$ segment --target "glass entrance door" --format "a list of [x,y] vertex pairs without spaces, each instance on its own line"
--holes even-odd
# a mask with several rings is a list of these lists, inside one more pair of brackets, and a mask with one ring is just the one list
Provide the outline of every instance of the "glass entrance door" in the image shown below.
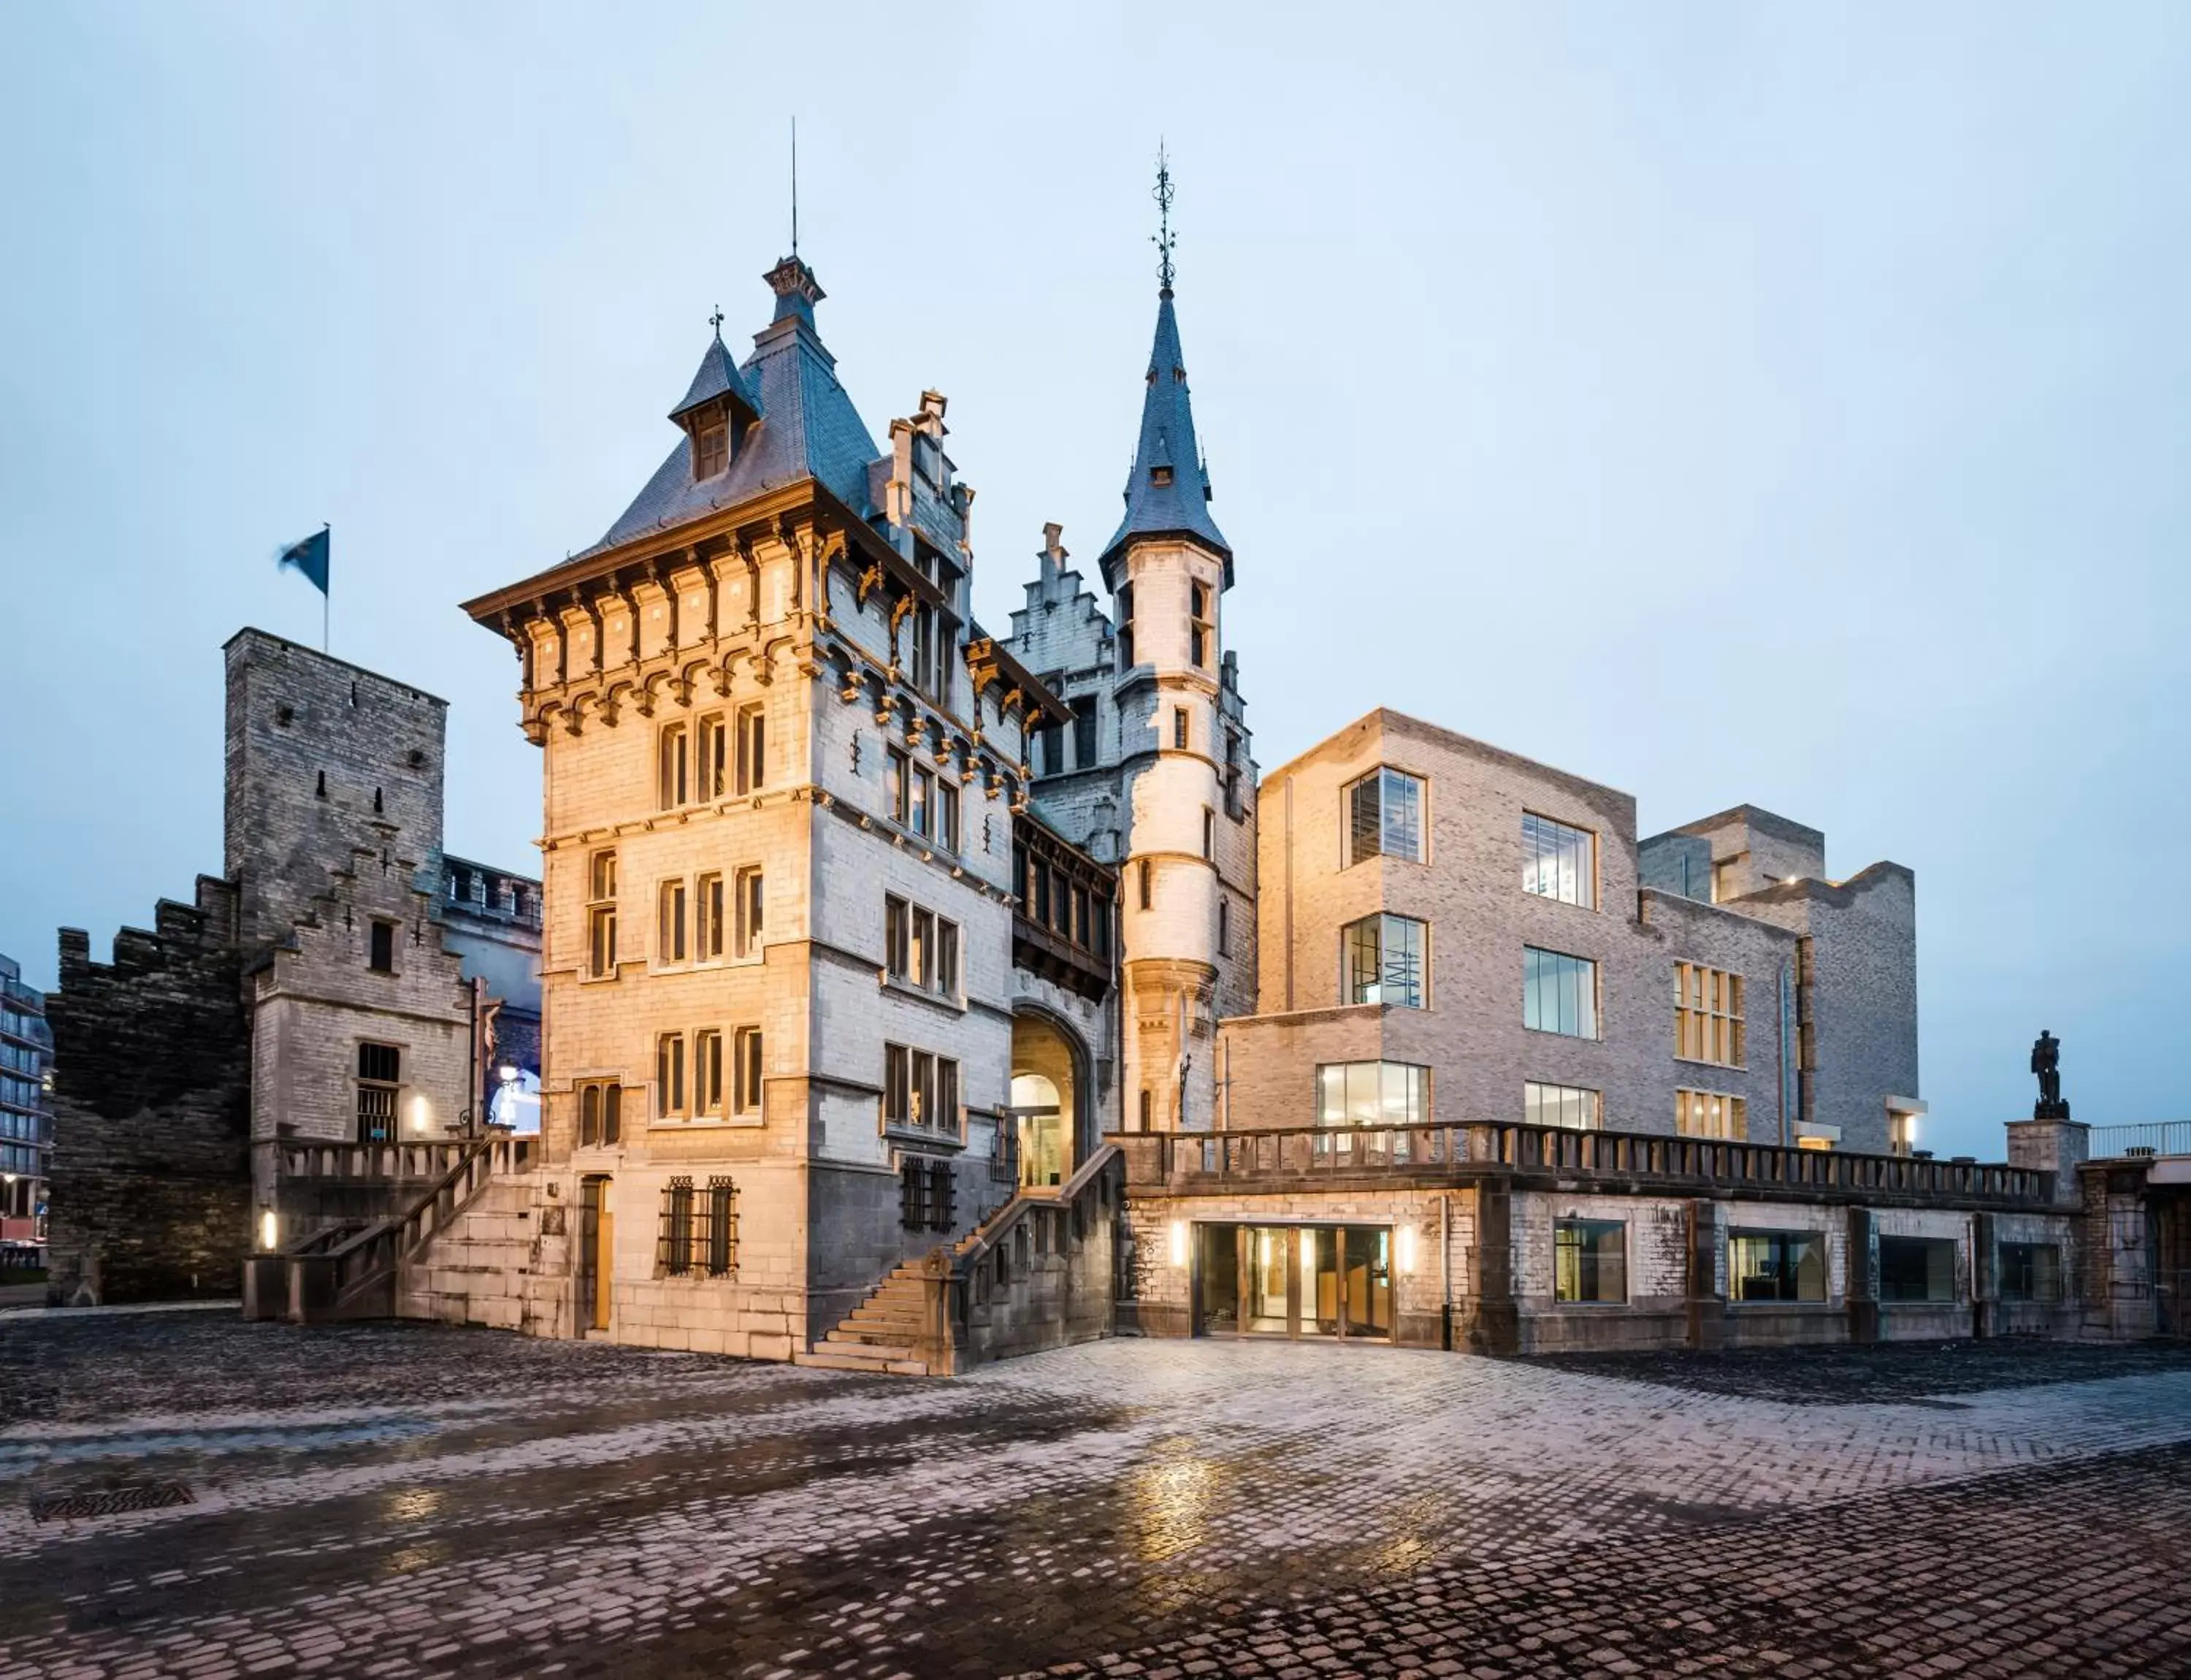
[[1344,1257],[1344,1333],[1351,1336],[1389,1338],[1392,1333],[1391,1259],[1391,1233],[1387,1227],[1346,1227],[1339,1233]]
[[1197,1227],[1195,1299],[1197,1333],[1388,1340],[1393,1335],[1391,1227],[1205,1224]]

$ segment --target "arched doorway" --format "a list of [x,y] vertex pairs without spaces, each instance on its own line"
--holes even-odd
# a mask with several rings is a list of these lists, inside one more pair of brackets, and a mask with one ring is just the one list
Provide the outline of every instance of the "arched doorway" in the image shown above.
[[1086,1119],[1091,1095],[1084,1073],[1085,1056],[1075,1036],[1048,1016],[1023,1010],[1014,1019],[1010,1109],[1017,1131],[1020,1184],[1024,1187],[1044,1187],[1064,1184],[1087,1154]]

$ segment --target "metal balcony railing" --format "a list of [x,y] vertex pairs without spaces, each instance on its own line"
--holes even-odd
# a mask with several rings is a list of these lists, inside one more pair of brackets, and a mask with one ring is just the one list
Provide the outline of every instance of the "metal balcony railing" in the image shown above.
[[2089,1138],[2089,1153],[2091,1159],[2106,1159],[2146,1153],[2160,1156],[2191,1155],[2191,1119],[2092,1127]]

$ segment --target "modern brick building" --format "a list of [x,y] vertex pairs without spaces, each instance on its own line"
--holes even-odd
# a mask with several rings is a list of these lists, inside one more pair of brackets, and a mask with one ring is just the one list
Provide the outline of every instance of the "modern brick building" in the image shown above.
[[44,994],[21,982],[20,964],[0,955],[0,1274],[43,1266],[45,1261],[48,1159],[53,1135],[47,1081],[51,1057],[51,1034],[46,1019]]

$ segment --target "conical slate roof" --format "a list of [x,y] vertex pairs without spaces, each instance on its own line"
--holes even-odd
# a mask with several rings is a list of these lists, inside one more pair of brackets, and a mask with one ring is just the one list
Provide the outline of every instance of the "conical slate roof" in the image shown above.
[[716,398],[729,396],[734,407],[743,409],[745,419],[759,418],[761,406],[731,359],[718,330],[705,353],[684,398],[670,413],[669,419],[677,421],[688,413]]
[[1172,293],[1169,288],[1162,290],[1135,457],[1124,493],[1125,513],[1121,524],[1105,547],[1100,561],[1107,568],[1132,538],[1160,537],[1190,537],[1223,556],[1230,571],[1231,550],[1209,510],[1209,487],[1198,447]]
[[[863,520],[873,515],[867,466],[879,453],[850,397],[834,375],[834,358],[822,343],[814,324],[813,305],[824,295],[805,262],[795,257],[784,259],[766,277],[777,296],[775,320],[754,337],[755,351],[740,368],[734,368],[720,339],[710,345],[678,414],[731,388],[733,379],[758,419],[735,442],[728,470],[695,482],[691,444],[681,436],[644,489],[589,554],[614,547],[652,531],[666,530],[810,476]],[[709,390],[710,381],[721,381],[721,390]]]

